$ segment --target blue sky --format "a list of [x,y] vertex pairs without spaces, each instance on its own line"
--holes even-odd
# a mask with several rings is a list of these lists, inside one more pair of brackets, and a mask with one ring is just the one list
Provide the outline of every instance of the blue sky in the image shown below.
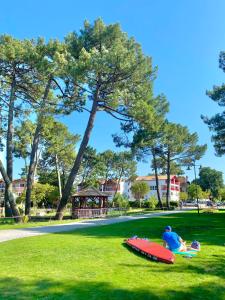
[[[220,51],[225,49],[225,0],[138,0],[97,0],[93,1],[69,0],[40,0],[36,1],[26,0],[2,1],[0,23],[1,33],[7,33],[19,38],[28,38],[42,36],[47,39],[51,37],[61,39],[69,32],[80,29],[85,19],[92,21],[100,16],[107,24],[117,22],[121,24],[122,29],[135,38],[142,46],[145,53],[153,58],[153,64],[158,66],[158,76],[155,82],[155,93],[164,93],[170,103],[170,112],[168,116],[170,121],[178,122],[189,127],[190,131],[196,131],[199,135],[199,142],[208,144],[207,154],[199,162],[204,166],[209,166],[225,172],[224,158],[215,157],[209,130],[200,118],[201,113],[210,116],[222,110],[205,95],[205,91],[215,85],[221,84],[224,80],[224,74],[218,67],[218,56]],[[90,143],[94,147],[101,151],[115,148],[112,141],[111,134],[119,131],[119,123],[103,113],[99,113],[96,122]],[[82,134],[86,124],[87,118],[86,114],[79,115],[75,113],[64,120],[72,132]],[[138,164],[138,173],[144,175],[150,172],[149,164]],[[15,176],[17,176],[21,163],[16,161]],[[186,173],[191,177],[193,172]]]

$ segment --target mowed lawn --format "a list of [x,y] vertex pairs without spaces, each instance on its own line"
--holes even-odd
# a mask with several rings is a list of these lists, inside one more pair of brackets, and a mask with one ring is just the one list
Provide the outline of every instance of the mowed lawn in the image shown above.
[[[140,220],[117,224],[79,230],[71,232],[34,237],[0,243],[0,299],[42,299],[101,300],[108,299],[112,300],[141,299],[225,299],[225,213],[206,214],[186,213]],[[154,241],[159,242],[163,229],[167,225],[171,225],[183,237],[189,242],[196,239],[201,242],[202,250],[197,257],[190,259],[177,256],[174,265],[153,262],[129,250],[123,243],[124,238],[137,234],[143,237],[147,237]]]

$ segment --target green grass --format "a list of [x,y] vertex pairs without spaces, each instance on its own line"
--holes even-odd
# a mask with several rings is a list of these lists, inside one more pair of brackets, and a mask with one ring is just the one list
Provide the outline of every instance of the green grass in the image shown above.
[[[181,214],[160,217],[79,230],[72,232],[48,235],[11,241],[0,244],[1,269],[0,276],[0,299],[15,300],[19,299],[72,300],[115,300],[182,299],[211,299],[221,300],[225,298],[224,290],[225,274],[225,213],[205,214],[198,215],[190,212]],[[187,259],[177,255],[174,265],[152,262],[125,247],[123,243],[123,239],[135,234],[149,238],[154,241],[161,242],[160,238],[165,225],[171,225],[183,237],[189,242],[195,239],[201,241],[202,249],[196,258]]]

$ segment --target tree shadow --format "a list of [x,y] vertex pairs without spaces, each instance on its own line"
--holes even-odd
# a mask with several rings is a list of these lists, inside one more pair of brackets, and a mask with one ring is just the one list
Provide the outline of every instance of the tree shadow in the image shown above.
[[153,285],[151,289],[136,289],[132,288],[128,289],[112,286],[111,284],[104,282],[100,282],[76,280],[71,280],[67,282],[55,281],[49,280],[48,278],[37,281],[23,281],[12,277],[8,277],[0,280],[0,299],[3,300],[61,300],[108,300],[138,300],[171,299],[175,300],[184,299],[202,299],[206,300],[210,299],[224,300],[223,286],[220,284],[211,282],[200,285],[202,286],[193,285],[185,289],[181,289],[177,291],[170,289],[155,289]]
[[121,223],[112,224],[109,226],[95,226],[91,228],[82,228],[84,229],[55,233],[59,234],[82,235],[87,237],[102,238],[122,238],[124,239],[134,235],[137,235],[141,237],[146,237],[155,240],[160,240],[165,226],[170,224],[175,232],[176,231],[182,238],[186,239],[190,242],[196,239],[206,245],[211,245],[224,246],[224,236],[225,229],[224,214],[204,215],[202,214],[198,216],[194,212],[181,215],[174,215],[162,216],[153,218],[143,219]]
[[134,235],[137,235],[141,237],[147,237],[156,241],[160,241],[165,225],[171,225],[174,231],[176,231],[182,238],[186,239],[190,242],[195,239],[199,240],[202,244],[224,246],[224,240],[225,224],[224,220],[225,214],[216,214],[208,215],[192,213],[189,212],[182,214],[167,215],[150,218],[136,219],[128,216],[128,221],[120,223],[113,223],[108,226],[107,224],[107,220],[101,220],[99,226],[95,224],[95,220],[85,220],[80,223],[75,224],[76,228],[74,228],[74,224],[63,224],[44,227],[39,227],[19,229],[25,232],[29,231],[36,235],[47,233],[53,233],[61,235],[82,236],[98,238],[122,238],[124,239]]

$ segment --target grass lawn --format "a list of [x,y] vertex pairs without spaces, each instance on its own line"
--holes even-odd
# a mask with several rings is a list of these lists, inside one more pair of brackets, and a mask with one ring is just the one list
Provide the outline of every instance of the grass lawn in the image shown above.
[[[185,299],[214,299],[221,300],[225,298],[225,212],[210,214],[203,214],[199,216],[195,213],[186,213],[133,221],[129,222],[79,230],[72,232],[48,235],[15,240],[0,244],[1,269],[0,276],[0,299],[14,300],[21,299],[29,299],[62,300],[66,299],[77,300],[102,300],[107,299],[112,300]],[[126,248],[123,244],[123,239],[135,234],[149,238],[159,243],[162,230],[166,225],[171,225],[183,237],[189,242],[196,239],[201,242],[202,250],[196,258],[187,259],[177,255],[175,265],[152,262]]]

